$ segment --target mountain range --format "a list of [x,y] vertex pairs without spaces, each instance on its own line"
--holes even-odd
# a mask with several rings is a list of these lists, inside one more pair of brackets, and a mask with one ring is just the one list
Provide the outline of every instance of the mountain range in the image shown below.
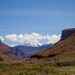
[[75,28],[71,28],[69,29],[65,29],[62,31],[62,35],[60,40],[56,43],[53,45],[51,44],[47,44],[42,46],[36,47],[28,46],[20,45],[13,47],[9,47],[9,46],[5,44],[0,41],[0,62],[4,62],[3,61],[7,62],[10,61],[8,62],[19,61],[19,60],[22,61],[23,60],[24,62],[24,59],[29,58],[30,63],[31,62],[34,62],[35,60],[42,62],[48,61],[50,64],[51,62],[53,63],[57,62],[55,63],[61,62],[59,63],[64,62],[68,62],[69,64],[69,62],[73,64],[74,62],[75,64]]
[[25,45],[27,46],[24,45],[20,45],[12,47],[9,46],[5,44],[1,41],[0,42],[0,60],[8,61],[11,60],[9,61],[16,60],[20,60],[31,57],[32,55],[36,53],[42,51],[40,50],[44,49],[51,47],[50,48],[54,45],[51,44],[48,44],[36,47],[30,46]]
[[[66,29],[62,31],[62,36],[61,36],[61,39],[57,43],[55,43],[55,45],[53,46],[53,48],[48,48],[41,51],[41,52],[39,52],[34,55],[31,56],[32,59],[36,58],[35,59],[44,59],[44,60],[46,59],[46,60],[48,60],[49,62],[55,63],[56,62],[56,63],[62,63],[63,64],[64,63],[64,64],[74,64],[75,63],[75,28]],[[50,60],[50,61],[49,61]]]

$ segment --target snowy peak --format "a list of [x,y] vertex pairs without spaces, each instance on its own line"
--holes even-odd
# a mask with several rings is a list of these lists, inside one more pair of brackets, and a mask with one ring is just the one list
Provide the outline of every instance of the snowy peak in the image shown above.
[[12,46],[19,45],[23,45],[27,46],[25,45],[35,47],[41,46],[45,44],[53,44],[57,42],[58,40],[59,42],[60,36],[61,35],[57,35],[53,34],[55,35],[44,34],[36,33],[35,32],[31,33],[19,34],[11,34],[3,36],[1,36],[1,38],[3,41],[5,43]]

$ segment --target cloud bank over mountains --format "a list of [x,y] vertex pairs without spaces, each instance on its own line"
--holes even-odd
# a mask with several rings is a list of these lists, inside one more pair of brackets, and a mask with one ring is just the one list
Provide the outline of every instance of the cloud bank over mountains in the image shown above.
[[17,34],[11,34],[3,36],[0,36],[0,39],[4,42],[11,46],[20,45],[22,45],[35,46],[35,47],[40,46],[46,44],[53,44],[60,40],[60,35],[55,35],[57,34],[52,35],[46,34],[42,34],[33,32],[33,33]]

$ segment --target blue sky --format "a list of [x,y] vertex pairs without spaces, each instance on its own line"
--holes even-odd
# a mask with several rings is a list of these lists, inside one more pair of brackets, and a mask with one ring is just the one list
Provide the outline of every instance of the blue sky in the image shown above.
[[75,0],[0,0],[0,35],[12,34],[14,33],[18,34],[20,33],[35,32],[42,33],[57,34],[61,32],[62,30],[62,29],[71,27],[75,27]]

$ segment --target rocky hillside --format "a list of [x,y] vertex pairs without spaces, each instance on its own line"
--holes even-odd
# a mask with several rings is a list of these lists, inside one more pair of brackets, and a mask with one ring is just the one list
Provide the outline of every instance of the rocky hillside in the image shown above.
[[75,28],[71,28],[73,29],[67,29],[63,30],[61,38],[54,46],[53,48],[49,48],[41,51],[41,52],[36,54],[31,57],[32,58],[57,58],[55,59],[61,62],[62,61],[74,61],[75,63]]
[[[35,61],[36,63],[36,59],[40,60],[43,59],[45,60],[43,61],[48,61],[49,59],[49,63],[52,62],[52,63],[55,62],[71,62],[72,64],[75,63],[75,28],[70,28],[72,29],[66,29],[62,31],[62,35],[60,40],[51,48],[49,48],[42,50],[41,51],[34,54],[27,60],[30,62],[34,61],[33,62]],[[10,48],[10,47],[6,45],[1,42],[0,43],[0,62],[4,62],[3,61],[12,63],[13,62],[20,62],[25,61],[26,62],[27,61],[26,58],[19,58],[18,60],[17,56],[13,55],[15,54],[11,52],[12,48]],[[33,59],[35,58],[35,60]],[[42,60],[41,62],[43,62]]]

